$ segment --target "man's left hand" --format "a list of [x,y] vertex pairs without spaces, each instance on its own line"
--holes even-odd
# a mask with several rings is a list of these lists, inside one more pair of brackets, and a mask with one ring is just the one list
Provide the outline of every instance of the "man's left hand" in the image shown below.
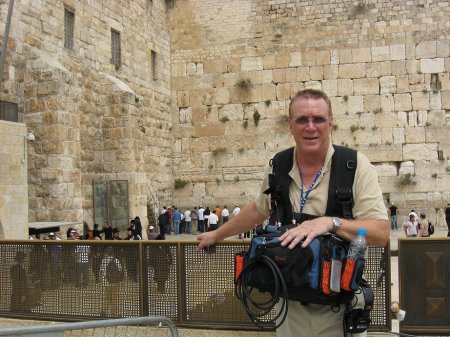
[[289,249],[293,249],[293,248],[302,241],[301,246],[303,248],[307,247],[314,238],[320,235],[325,234],[329,232],[332,226],[332,222],[330,217],[321,217],[311,220],[305,221],[301,224],[299,224],[295,227],[288,230],[280,237],[281,246],[288,246]]

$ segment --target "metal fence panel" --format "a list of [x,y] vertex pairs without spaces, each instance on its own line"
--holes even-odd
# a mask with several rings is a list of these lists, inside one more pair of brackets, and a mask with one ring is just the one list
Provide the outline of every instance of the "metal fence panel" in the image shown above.
[[[77,320],[145,316],[163,316],[175,322],[179,326],[206,328],[219,328],[255,330],[234,292],[234,254],[247,249],[249,241],[227,240],[206,251],[198,252],[196,241],[112,241],[35,240],[31,241],[0,241],[0,316],[54,320]],[[375,292],[375,305],[371,315],[373,322],[370,331],[389,331],[391,326],[389,307],[390,303],[390,289],[389,250],[370,247],[365,275]],[[124,278],[116,284],[109,284],[104,277],[107,259],[116,259],[124,271]],[[385,274],[379,274],[384,268]]]

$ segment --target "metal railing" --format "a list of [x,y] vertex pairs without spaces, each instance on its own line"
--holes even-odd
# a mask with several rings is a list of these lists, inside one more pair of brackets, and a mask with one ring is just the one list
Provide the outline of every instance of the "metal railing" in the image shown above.
[[[128,317],[151,316],[167,317],[179,327],[256,330],[234,293],[234,254],[248,249],[249,241],[227,240],[206,251],[197,252],[197,241],[74,241],[32,240],[28,241],[0,241],[0,316],[50,320],[73,321]],[[390,308],[390,278],[389,249],[370,247],[365,276],[374,289],[375,303],[371,316],[372,320],[371,331],[389,331],[391,326]],[[105,278],[108,256],[117,260],[124,272],[124,279],[111,285]]]
[[[178,337],[178,331],[176,325],[170,320],[164,317],[137,317],[135,318],[128,318],[70,323],[56,324],[40,326],[17,327],[0,329],[0,336],[22,336],[26,337],[39,336],[65,336],[79,335],[84,337],[89,336],[131,336],[135,337],[140,336],[149,336],[150,325],[154,325],[159,329],[162,327],[168,327],[172,337]],[[80,334],[74,332],[79,330]],[[102,329],[103,333],[99,330]]]

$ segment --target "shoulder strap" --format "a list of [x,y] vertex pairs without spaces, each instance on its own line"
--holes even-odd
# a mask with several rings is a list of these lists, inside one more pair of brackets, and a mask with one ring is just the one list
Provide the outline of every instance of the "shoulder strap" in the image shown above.
[[326,215],[334,215],[341,216],[345,218],[352,218],[353,216],[352,212],[353,198],[352,190],[357,164],[357,150],[352,149],[336,145],[333,145],[335,151],[332,160],[328,196]]
[[[357,163],[357,151],[349,148],[333,145],[335,150],[332,161],[330,176],[328,200],[325,214],[331,216],[338,216],[346,218],[352,218],[352,210],[353,198],[352,189]],[[294,217],[298,223],[311,218],[312,216],[306,214],[302,215],[293,213],[292,206],[289,197],[289,187],[291,180],[289,173],[292,168],[294,146],[276,154],[271,161],[272,171],[269,175],[269,188],[263,193],[271,195],[271,206],[270,223],[280,222],[282,225],[290,224]]]
[[[263,193],[271,195],[271,206],[270,223],[280,222],[282,225],[290,224],[293,217],[292,207],[289,201],[289,190],[290,180],[289,173],[292,168],[293,160],[294,147],[292,147],[275,154],[270,163],[272,167],[272,171],[269,175],[269,188]],[[289,202],[284,202],[285,199]]]

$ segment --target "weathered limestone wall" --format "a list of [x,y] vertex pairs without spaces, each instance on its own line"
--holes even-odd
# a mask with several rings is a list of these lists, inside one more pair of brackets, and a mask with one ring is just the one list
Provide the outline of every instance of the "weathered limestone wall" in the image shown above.
[[172,90],[178,104],[178,119],[174,134],[175,144],[173,159],[175,179],[187,181],[186,186],[175,190],[174,203],[181,206],[204,204],[211,206],[246,202],[256,194],[263,167],[275,152],[292,144],[286,125],[286,113],[290,98],[299,90],[305,88],[319,88],[328,93],[333,103],[336,128],[332,136],[335,143],[348,145],[366,153],[378,170],[385,198],[397,204],[402,215],[411,209],[426,210],[432,220],[443,225],[443,208],[450,197],[450,86],[449,21],[450,9],[447,1],[416,1],[412,2],[379,0],[360,2],[345,0],[329,2],[283,0],[279,1],[191,1],[177,1],[169,16],[172,42]]
[[[23,0],[15,4],[9,47],[15,49],[8,56],[5,68],[10,75],[5,82],[5,92],[18,100],[22,121],[36,134],[36,141],[31,145],[29,165],[29,221],[85,221],[93,225],[93,180],[129,180],[130,216],[140,216],[146,224],[147,205],[169,204],[172,184],[170,161],[171,153],[171,131],[169,78],[170,72],[169,37],[166,25],[166,9],[164,1],[144,1],[116,1],[105,3],[98,1],[51,0],[41,1]],[[64,48],[64,6],[75,12],[74,50]],[[121,67],[117,68],[111,64],[111,29],[121,32]],[[152,77],[151,50],[157,53],[157,80]],[[4,19],[7,2],[2,5],[2,19]]]
[[27,149],[27,144],[25,143],[26,127],[23,123],[14,123],[0,120],[0,220],[1,224],[0,229],[0,239],[26,239],[28,234],[28,200],[27,177],[27,157],[25,153]]

